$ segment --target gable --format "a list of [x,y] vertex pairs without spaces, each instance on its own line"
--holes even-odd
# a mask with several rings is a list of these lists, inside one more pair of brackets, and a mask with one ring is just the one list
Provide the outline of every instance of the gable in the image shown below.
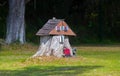
[[76,36],[76,35],[70,28],[67,24],[66,22],[62,21],[60,21],[56,26],[56,27],[48,33],[51,35],[67,35]]

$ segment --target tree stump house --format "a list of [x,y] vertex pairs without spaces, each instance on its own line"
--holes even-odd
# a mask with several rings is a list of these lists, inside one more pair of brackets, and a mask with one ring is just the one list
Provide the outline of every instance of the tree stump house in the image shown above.
[[68,36],[76,36],[76,35],[71,29],[68,25],[63,19],[59,19],[53,18],[54,19],[49,19],[44,25],[36,34],[36,35],[40,36],[40,46],[38,50],[33,56],[33,57],[40,56],[50,56],[52,55],[58,57],[62,57],[63,55],[63,48],[66,47],[70,49],[70,52],[71,56],[73,55],[71,45],[70,45]]

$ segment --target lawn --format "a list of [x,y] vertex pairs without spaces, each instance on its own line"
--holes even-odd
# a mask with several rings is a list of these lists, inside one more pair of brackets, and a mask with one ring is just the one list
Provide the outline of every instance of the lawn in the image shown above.
[[0,50],[0,76],[120,76],[120,46],[112,46],[114,45],[108,46],[78,46],[77,49],[77,55],[76,57],[66,58],[47,57],[46,57],[30,58],[37,50],[39,46],[31,44],[20,45],[16,44],[13,44],[9,46],[8,45],[2,46],[2,48]]

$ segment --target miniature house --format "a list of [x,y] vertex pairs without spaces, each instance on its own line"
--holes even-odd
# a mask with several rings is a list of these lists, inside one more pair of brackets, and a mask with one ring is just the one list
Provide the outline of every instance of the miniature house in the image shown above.
[[63,19],[59,19],[53,18],[54,19],[49,19],[45,25],[35,34],[39,36],[40,36],[40,46],[38,50],[33,56],[33,57],[40,56],[49,56],[53,55],[58,57],[62,57],[63,55],[63,47],[66,47],[70,49],[71,56],[73,55],[71,45],[70,45],[68,36],[76,36],[76,34],[74,33]]

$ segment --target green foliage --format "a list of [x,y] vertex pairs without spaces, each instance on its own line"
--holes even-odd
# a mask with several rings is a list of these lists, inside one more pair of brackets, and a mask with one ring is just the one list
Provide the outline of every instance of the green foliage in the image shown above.
[[77,56],[75,57],[65,58],[47,57],[29,58],[36,52],[38,48],[38,46],[31,44],[19,45],[21,44],[14,44],[10,45],[6,45],[2,46],[2,50],[0,52],[0,75],[3,76],[94,76],[118,76],[120,75],[119,70],[120,72],[120,63],[119,61],[120,57],[119,52],[120,54],[120,49],[119,45],[115,46],[116,45],[106,46],[90,46],[92,45],[86,46],[82,46],[77,47]]

